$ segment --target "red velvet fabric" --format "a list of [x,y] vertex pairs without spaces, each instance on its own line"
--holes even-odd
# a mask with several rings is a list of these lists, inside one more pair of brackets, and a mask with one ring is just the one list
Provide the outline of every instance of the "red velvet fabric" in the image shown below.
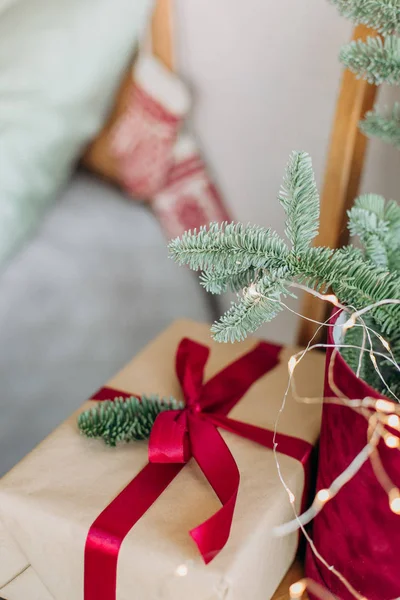
[[[356,590],[368,600],[392,600],[400,597],[400,516],[394,514],[390,509],[387,495],[375,478],[371,465],[368,461],[353,479],[328,503],[314,521],[311,534],[317,548],[328,563],[340,571]],[[324,405],[320,443],[317,489],[328,488],[332,482],[350,463],[365,445],[367,440],[367,421],[349,408],[328,403]],[[369,397],[380,398],[379,394],[358,378],[338,353],[334,365],[334,382],[351,399]],[[353,596],[330,570],[326,569],[315,557],[308,546],[306,561],[306,575],[327,588],[341,600],[354,600]],[[400,452],[387,448],[382,442],[379,447],[380,457],[387,472],[396,485],[400,487]],[[335,396],[329,386],[327,370],[333,350],[328,348],[325,381],[325,397]],[[332,328],[330,328],[328,344],[334,344]]]

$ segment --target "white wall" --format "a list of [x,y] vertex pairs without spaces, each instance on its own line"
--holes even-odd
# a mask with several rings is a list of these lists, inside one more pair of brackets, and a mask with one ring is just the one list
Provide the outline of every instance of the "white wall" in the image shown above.
[[[196,91],[196,102],[193,115],[194,126],[225,197],[238,219],[271,226],[282,233],[284,226],[284,217],[276,198],[287,159],[292,150],[306,150],[312,155],[318,184],[322,182],[327,147],[339,85],[341,67],[337,58],[340,45],[348,40],[351,34],[351,24],[339,16],[335,8],[324,0],[175,0],[180,70]],[[374,143],[373,152],[374,164],[369,160],[366,180],[371,191],[394,192],[400,154]],[[286,313],[262,331],[270,338],[285,341],[292,339],[297,317]]]

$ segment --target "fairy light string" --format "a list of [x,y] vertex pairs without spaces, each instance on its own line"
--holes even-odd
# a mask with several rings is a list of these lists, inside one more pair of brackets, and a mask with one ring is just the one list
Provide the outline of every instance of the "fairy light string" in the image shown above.
[[[400,437],[386,431],[386,425],[397,431],[400,431],[400,406],[383,399],[377,400],[366,398],[354,401],[347,398],[334,382],[333,371],[333,364],[339,349],[348,346],[344,344],[330,345],[312,343],[321,328],[330,324],[319,322],[319,327],[306,348],[290,357],[288,361],[289,380],[274,427],[274,455],[279,477],[287,493],[295,516],[295,520],[276,529],[280,535],[301,529],[317,559],[334,574],[357,600],[369,600],[357,592],[350,583],[333,565],[329,565],[320,553],[304,527],[356,474],[367,460],[370,461],[377,479],[388,495],[390,509],[396,514],[400,514],[400,491],[389,478],[380,459],[378,449],[379,440],[383,439],[387,447],[399,450]],[[329,489],[319,490],[310,509],[302,515],[297,514],[294,494],[284,480],[279,463],[278,446],[275,440],[281,415],[285,408],[290,387],[299,401],[294,376],[295,370],[306,354],[316,347],[333,347],[328,373],[331,388],[339,397],[327,401],[336,401],[362,414],[368,421],[368,440],[366,445],[347,468],[334,480]],[[390,362],[399,369],[387,341],[377,332],[367,326],[361,317],[378,306],[385,304],[400,304],[400,301],[385,300],[371,305],[360,311],[354,311],[342,327],[343,332],[355,326],[363,326],[363,341],[361,346],[350,345],[363,353],[367,351],[366,346],[367,339],[369,344],[369,356],[373,365],[389,392],[391,391],[380,371],[375,356],[388,357],[384,354],[374,351],[370,332],[377,337],[386,351],[390,353]],[[322,600],[328,600],[335,598],[330,592],[308,579],[303,579],[290,587],[290,600],[301,599],[307,588]],[[325,295],[306,289],[315,295],[339,308],[340,304],[335,296]]]

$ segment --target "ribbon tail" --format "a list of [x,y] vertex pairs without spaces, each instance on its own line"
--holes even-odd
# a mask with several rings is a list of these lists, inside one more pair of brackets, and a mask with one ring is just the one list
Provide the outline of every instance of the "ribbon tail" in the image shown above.
[[205,563],[208,564],[222,549],[229,538],[240,480],[239,470],[229,449],[222,437],[215,427],[209,422],[200,418],[193,417],[189,418],[190,435],[193,455],[221,502],[223,506],[206,521],[192,530],[190,534],[197,545]]
[[159,497],[180,471],[184,465],[170,464],[152,464],[148,463],[143,469],[103,511],[97,518],[91,526],[86,540],[84,564],[84,600],[115,600],[117,583],[117,564],[119,551],[124,539],[135,524]]

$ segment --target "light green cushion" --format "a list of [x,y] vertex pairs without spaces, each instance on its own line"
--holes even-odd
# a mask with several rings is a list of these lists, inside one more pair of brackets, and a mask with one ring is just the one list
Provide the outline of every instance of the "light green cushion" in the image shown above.
[[59,189],[66,180],[83,147],[101,127],[112,104],[114,95],[121,77],[129,63],[138,37],[143,32],[153,4],[151,0],[0,0],[0,267],[38,223],[46,208],[55,198]]

